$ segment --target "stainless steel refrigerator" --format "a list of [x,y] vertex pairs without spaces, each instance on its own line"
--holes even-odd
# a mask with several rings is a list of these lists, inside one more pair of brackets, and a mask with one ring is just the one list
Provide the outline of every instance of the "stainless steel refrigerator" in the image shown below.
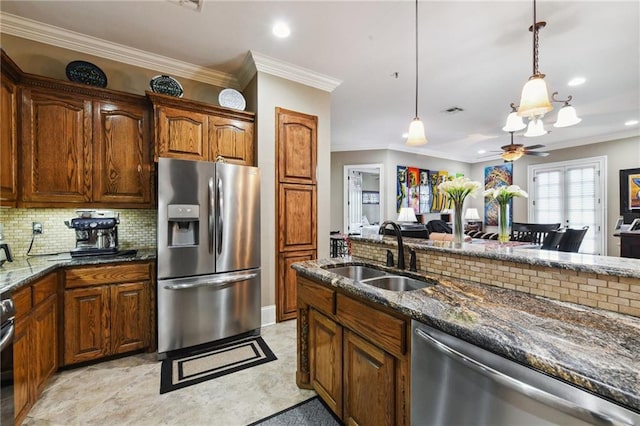
[[259,333],[260,319],[260,170],[255,167],[196,161],[160,158],[158,164],[158,219],[157,223],[158,273],[157,303],[158,307],[158,353],[160,358],[166,357],[166,352],[202,344],[246,333]]

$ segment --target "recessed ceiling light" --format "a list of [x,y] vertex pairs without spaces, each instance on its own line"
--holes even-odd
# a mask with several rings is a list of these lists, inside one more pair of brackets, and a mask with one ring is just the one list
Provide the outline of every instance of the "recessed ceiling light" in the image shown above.
[[482,149],[477,151],[478,154],[482,154],[486,153],[486,150]]
[[636,125],[640,122],[637,120],[629,120],[624,123],[627,126],[631,126]]
[[272,30],[274,35],[279,38],[286,38],[290,35],[291,31],[287,23],[283,22],[284,21],[279,21],[274,25]]
[[586,82],[586,78],[582,77],[576,77],[572,79],[568,82],[569,87],[570,86],[578,86],[583,84]]
[[402,138],[406,139],[407,137],[408,139],[408,133],[403,133],[402,136]]

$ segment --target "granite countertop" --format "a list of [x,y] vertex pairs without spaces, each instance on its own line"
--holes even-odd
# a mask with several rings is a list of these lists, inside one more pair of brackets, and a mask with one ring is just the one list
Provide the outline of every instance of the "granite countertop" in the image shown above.
[[[540,266],[555,267],[576,271],[613,275],[624,277],[640,278],[640,259],[561,252],[550,250],[542,250],[538,246],[512,242],[501,245],[497,241],[489,240],[474,240],[470,243],[463,243],[461,247],[456,248],[453,242],[403,237],[404,246],[414,249],[460,254],[499,260],[531,264]],[[386,245],[397,245],[396,236],[376,236],[369,237],[350,236],[351,240]]]
[[[350,264],[373,265],[361,259],[347,257],[307,261],[293,264],[294,269],[304,275],[392,309],[409,317],[488,350],[574,384],[640,412],[640,319],[634,317],[545,298],[511,290],[460,280],[448,279],[439,275],[401,272],[405,275],[436,280],[437,285],[413,291],[399,292],[387,291],[334,274],[322,267]],[[398,273],[396,270],[377,265],[381,269]]]
[[24,258],[14,258],[14,262],[5,262],[0,269],[0,292],[17,289],[36,280],[61,267],[78,266],[140,261],[155,260],[157,253],[155,249],[138,249],[136,255],[106,256],[92,256],[73,258],[68,253],[48,256],[36,256]]

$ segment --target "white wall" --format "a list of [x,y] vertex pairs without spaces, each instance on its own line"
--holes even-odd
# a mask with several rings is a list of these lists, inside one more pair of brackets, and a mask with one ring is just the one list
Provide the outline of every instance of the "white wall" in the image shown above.
[[331,200],[330,173],[330,93],[258,71],[257,80],[257,127],[258,165],[262,171],[261,210],[261,223],[262,245],[261,249],[262,271],[262,306],[275,305],[275,266],[277,261],[276,236],[277,222],[275,200],[276,191],[275,176],[276,150],[275,137],[276,131],[275,108],[279,107],[307,114],[318,116],[317,159],[317,204],[318,208],[317,223],[317,250],[318,258],[329,257],[329,215],[327,210]]

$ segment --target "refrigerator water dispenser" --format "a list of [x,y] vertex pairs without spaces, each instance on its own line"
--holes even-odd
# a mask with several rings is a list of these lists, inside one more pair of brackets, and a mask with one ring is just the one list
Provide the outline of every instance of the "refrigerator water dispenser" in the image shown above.
[[172,204],[167,206],[168,212],[168,247],[191,246],[198,245],[199,213],[199,205]]

